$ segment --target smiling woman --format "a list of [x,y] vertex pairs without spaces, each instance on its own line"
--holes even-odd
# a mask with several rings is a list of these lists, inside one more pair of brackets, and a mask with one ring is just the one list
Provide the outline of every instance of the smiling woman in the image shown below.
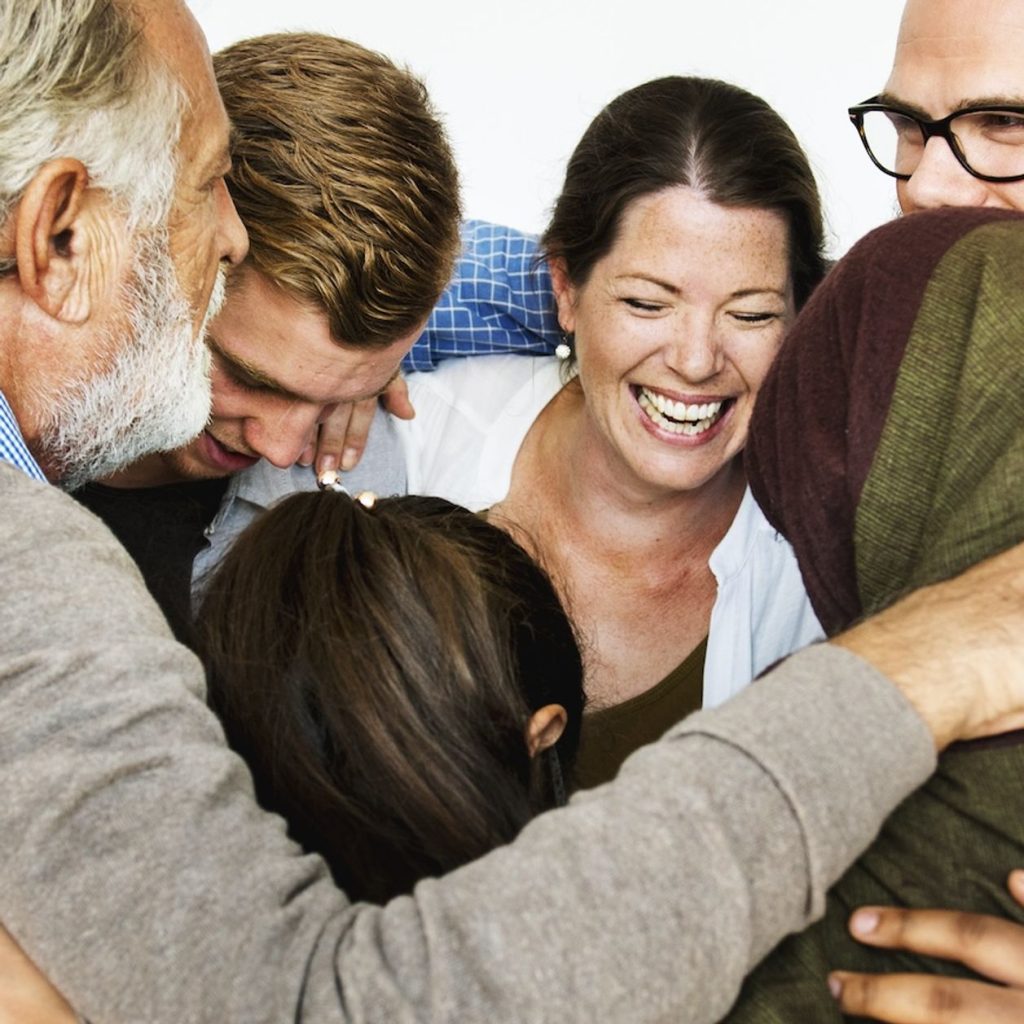
[[570,381],[557,359],[472,359],[410,382],[418,417],[405,430],[410,490],[440,494],[490,514],[546,565],[587,642],[585,675],[590,712],[585,718],[576,782],[590,786],[613,776],[626,755],[698,706],[721,702],[774,660],[821,634],[789,548],[766,523],[746,488],[741,455],[756,394],[795,313],[823,274],[821,206],[812,172],[791,130],[765,102],[737,87],[713,80],[675,77],[648,82],[616,98],[592,123],[572,156],[551,223],[543,239],[575,374]]

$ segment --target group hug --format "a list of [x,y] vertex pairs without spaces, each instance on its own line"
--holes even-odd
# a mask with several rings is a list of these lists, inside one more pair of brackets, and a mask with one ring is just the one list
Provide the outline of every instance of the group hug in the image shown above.
[[542,235],[471,218],[443,123],[416,75],[354,41],[302,30],[244,39],[211,56],[185,0],[0,0],[0,973],[0,1024],[587,1022],[998,1024],[1024,1019],[1024,346],[1024,0],[906,0],[889,82],[846,114],[865,149],[865,172],[891,176],[901,213],[833,260],[816,178],[797,136],[764,99],[722,80],[678,74],[635,84],[598,111],[572,152]]

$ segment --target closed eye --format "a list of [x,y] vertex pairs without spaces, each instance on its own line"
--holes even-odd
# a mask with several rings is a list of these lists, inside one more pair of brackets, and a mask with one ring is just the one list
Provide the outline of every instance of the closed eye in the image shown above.
[[622,301],[631,308],[644,312],[657,312],[661,311],[665,308],[664,304],[633,298],[624,298]]
[[736,312],[731,314],[735,319],[743,323],[759,324],[766,323],[779,319],[780,314],[767,312],[756,312],[748,313]]
[[267,393],[277,390],[269,384],[254,379],[238,369],[233,363],[218,357],[216,361],[221,371],[228,379],[231,385],[248,393]]

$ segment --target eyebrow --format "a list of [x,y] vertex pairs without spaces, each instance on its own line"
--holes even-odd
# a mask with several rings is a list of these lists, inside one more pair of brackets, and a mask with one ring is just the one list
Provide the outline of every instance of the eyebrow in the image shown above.
[[246,379],[246,383],[254,384],[272,390],[280,395],[297,401],[317,404],[320,400],[299,394],[286,387],[258,367],[244,359],[227,353],[212,337],[207,337],[207,344],[211,351],[234,375]]
[[[950,115],[969,108],[978,108],[1008,106],[1024,106],[1024,95],[991,95],[961,99],[951,110]],[[917,104],[904,100],[888,92],[884,92],[877,95],[877,102],[895,107],[922,120],[928,121],[933,120],[932,115],[922,107]]]
[[215,158],[211,163],[211,168],[214,174],[221,176],[225,176],[231,171],[233,163],[230,146],[225,146],[219,150]]
[[208,336],[207,344],[213,354],[235,375],[246,379],[246,383],[254,384],[271,390],[285,398],[304,403],[324,405],[339,404],[352,404],[380,397],[401,374],[401,364],[396,368],[385,384],[371,393],[341,400],[337,399],[326,400],[298,393],[286,387],[255,365],[240,357],[236,357],[226,352],[213,338]]
[[[662,288],[675,296],[681,295],[681,290],[676,286],[652,275],[642,274],[622,274],[616,280],[637,280],[651,283]],[[775,295],[785,299],[787,290],[782,290],[771,287],[756,287],[737,290],[730,294],[730,299],[745,298],[765,294]]]

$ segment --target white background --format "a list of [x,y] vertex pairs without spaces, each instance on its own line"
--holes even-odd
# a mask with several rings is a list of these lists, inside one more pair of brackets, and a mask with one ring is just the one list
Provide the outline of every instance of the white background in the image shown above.
[[643,81],[666,74],[701,74],[727,79],[763,96],[788,120],[808,152],[825,199],[832,255],[840,255],[862,234],[895,213],[894,183],[871,166],[847,117],[845,108],[880,91],[889,72],[902,0],[712,0],[526,0],[494,4],[493,0],[362,0],[188,0],[214,50],[240,38],[266,32],[301,29],[331,32],[382,52],[423,78],[449,129],[462,175],[465,214],[540,232],[560,186],[565,162],[590,119],[616,94]]

